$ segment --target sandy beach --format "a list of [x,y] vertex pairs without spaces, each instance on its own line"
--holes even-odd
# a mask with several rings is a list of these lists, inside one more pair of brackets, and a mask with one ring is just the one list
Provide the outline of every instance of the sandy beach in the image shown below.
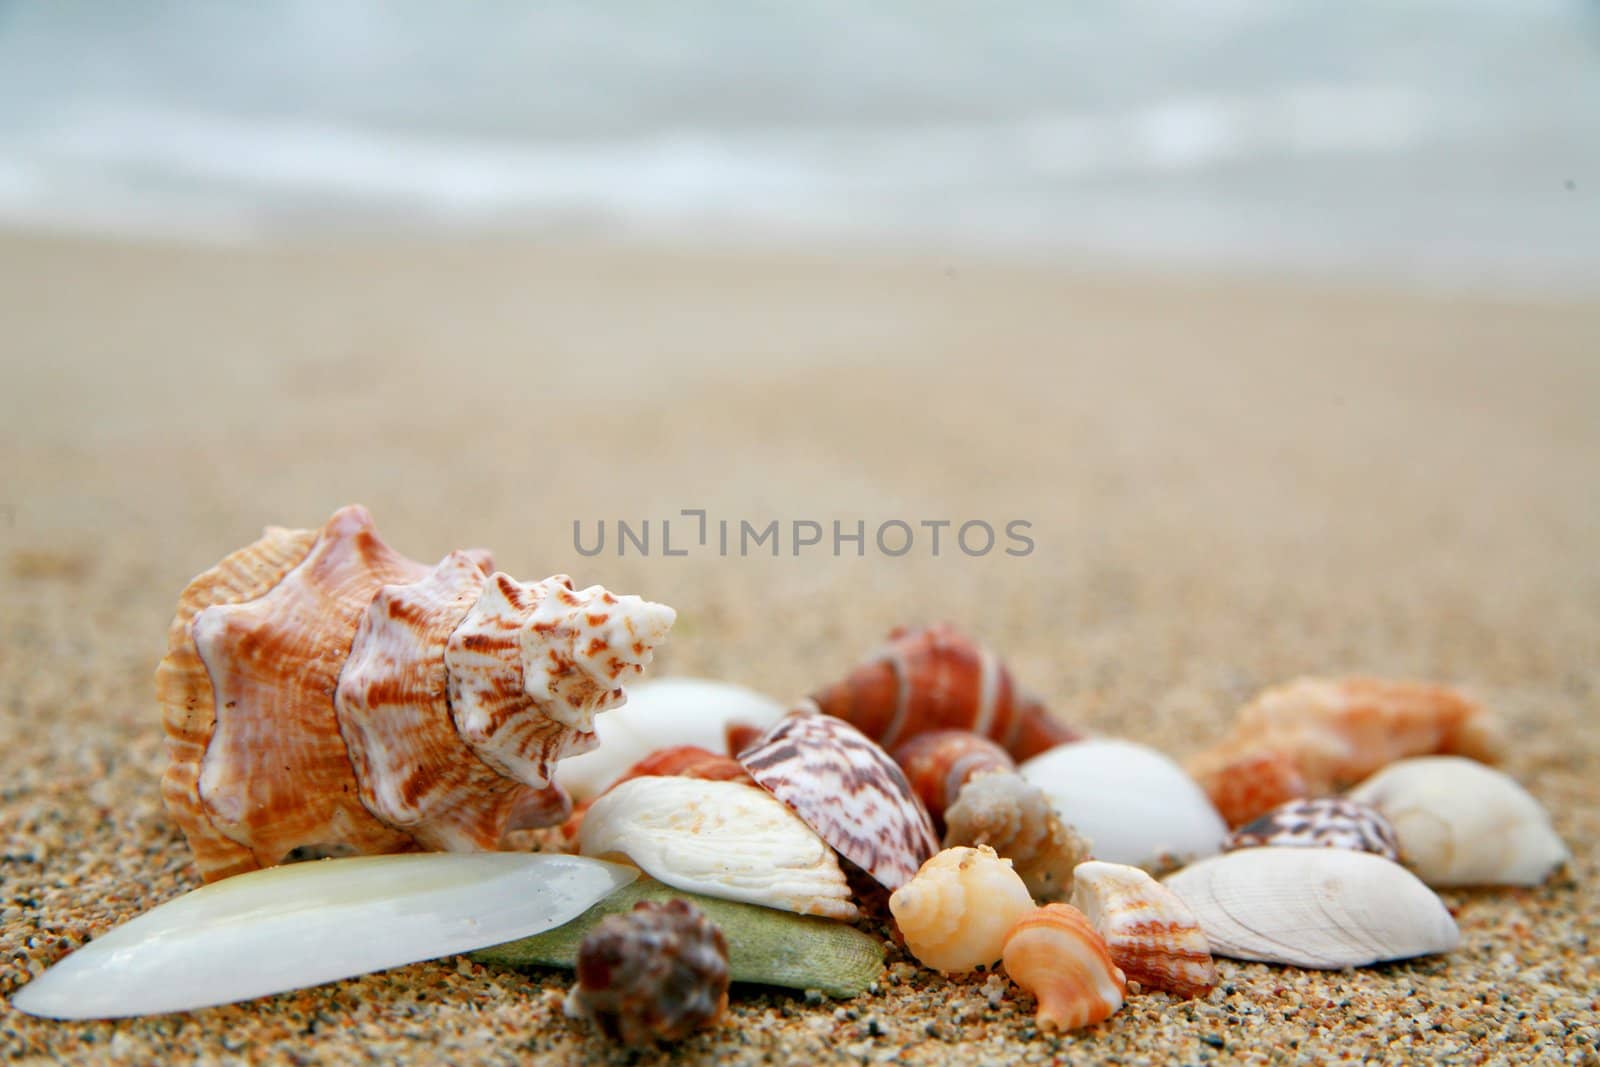
[[[947,982],[894,952],[878,992],[838,1005],[771,990],[736,989],[729,1019],[660,1058],[728,1063],[1317,1062],[1365,1054],[1421,1062],[1595,1062],[1600,1055],[1600,710],[1600,300],[1539,302],[1270,279],[1193,279],[938,257],[841,257],[514,242],[305,242],[250,249],[0,236],[0,879],[0,998],[90,938],[198,884],[185,842],[158,797],[165,755],[151,681],[179,589],[266,525],[317,526],[342,503],[366,504],[389,542],[419,560],[486,545],[502,569],[528,579],[559,572],[674,605],[680,620],[651,674],[723,677],[787,700],[839,675],[896,624],[950,619],[991,642],[1061,718],[1089,731],[1146,739],[1181,758],[1205,745],[1259,688],[1303,674],[1371,674],[1459,683],[1504,717],[1512,743],[1506,767],[1547,806],[1575,858],[1540,889],[1445,892],[1463,935],[1452,955],[1330,974],[1219,960],[1223,984],[1202,1002],[1138,995],[1105,1025],[1063,1037],[1037,1033],[1030,999],[1003,983]],[[636,1062],[561,1013],[567,973],[518,974],[450,958],[228,1008],[112,1023],[53,1023],[0,1007],[0,1052],[19,1062]],[[1001,537],[982,554],[920,536],[937,522],[989,524]],[[733,551],[691,541],[687,509],[733,525]],[[739,551],[738,525],[777,521],[780,548]],[[651,553],[616,553],[616,520],[653,527]],[[874,532],[896,519],[919,535],[904,556],[883,552]],[[597,556],[577,550],[574,523],[589,545],[602,519],[614,536]],[[1003,530],[1022,521],[1032,550],[1009,556]],[[830,532],[795,553],[795,522]],[[832,524],[865,540],[832,545]]]

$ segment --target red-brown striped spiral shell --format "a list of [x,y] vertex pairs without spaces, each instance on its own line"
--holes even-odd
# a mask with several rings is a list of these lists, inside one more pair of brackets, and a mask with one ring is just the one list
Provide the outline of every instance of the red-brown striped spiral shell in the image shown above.
[[940,730],[968,730],[996,741],[1018,761],[1063,743],[1080,736],[1054,719],[1039,701],[1020,690],[1008,669],[995,654],[946,623],[913,630],[899,628],[891,632],[888,642],[839,682],[814,693],[810,699],[820,711],[849,722],[889,750],[919,734]]
[[894,749],[892,755],[904,772],[913,789],[927,807],[937,826],[942,829],[944,812],[955,800],[964,785],[977,774],[994,771],[1015,771],[1016,763],[997,742],[963,729],[922,733]]

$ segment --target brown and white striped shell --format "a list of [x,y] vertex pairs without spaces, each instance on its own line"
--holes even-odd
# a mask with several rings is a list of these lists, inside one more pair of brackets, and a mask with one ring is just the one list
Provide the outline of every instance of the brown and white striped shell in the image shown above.
[[1499,726],[1491,714],[1456,690],[1436,684],[1364,678],[1327,679],[1303,678],[1266,690],[1238,712],[1229,736],[1190,761],[1188,768],[1232,826],[1247,822],[1286,800],[1327,795],[1350,787],[1391,762],[1411,756],[1453,754],[1493,763],[1501,746]]
[[1081,911],[1107,944],[1112,959],[1128,979],[1137,981],[1146,989],[1166,991],[1182,998],[1204,996],[1218,983],[1209,944],[1196,918],[1178,896],[1137,867],[1092,861],[1080,864],[1073,874],[1072,904]]
[[524,584],[494,570],[484,550],[454,551],[432,568],[401,556],[380,540],[364,508],[341,508],[320,531],[275,528],[189,583],[169,631],[169,650],[155,676],[172,758],[163,780],[163,799],[188,839],[206,881],[307,856],[399,851],[495,849],[508,829],[560,822],[570,805],[549,780],[555,760],[593,745],[593,715],[625,700],[621,682],[642,672],[675,617],[672,609],[594,587],[577,591],[564,575]]
[[1224,851],[1257,847],[1316,847],[1339,848],[1370,852],[1395,862],[1399,861],[1399,845],[1394,828],[1386,817],[1373,807],[1342,797],[1323,797],[1288,802],[1233,831],[1224,842]]
[[835,850],[868,873],[884,887],[893,891],[908,881],[939,848],[930,817],[899,768],[882,749],[850,724],[831,716],[801,710],[783,718],[737,758],[758,784],[783,802]]
[[889,751],[918,734],[939,730],[968,730],[998,741],[1015,759],[1022,760],[1080,736],[1054,719],[1039,701],[1021,690],[998,657],[949,625],[939,624],[920,629],[892,631],[886,644],[859,665],[842,681],[811,694],[818,710],[849,722]]

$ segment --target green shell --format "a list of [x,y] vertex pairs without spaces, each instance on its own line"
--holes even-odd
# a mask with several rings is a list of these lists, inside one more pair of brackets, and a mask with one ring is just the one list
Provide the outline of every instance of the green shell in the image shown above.
[[563,926],[534,936],[472,952],[468,957],[480,963],[512,967],[539,966],[574,968],[579,945],[588,932],[606,916],[629,911],[640,900],[662,901],[679,898],[695,903],[722,930],[728,947],[729,969],[731,980],[821,991],[833,997],[848,998],[864,993],[883,971],[884,947],[880,940],[842,922],[709,897],[672,888],[643,875]]

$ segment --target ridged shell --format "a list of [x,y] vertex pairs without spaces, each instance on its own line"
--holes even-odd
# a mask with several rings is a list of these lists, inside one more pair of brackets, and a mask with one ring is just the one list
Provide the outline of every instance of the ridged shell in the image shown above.
[[954,802],[964,785],[976,775],[993,771],[1015,771],[1016,763],[998,743],[970,731],[948,730],[920,734],[896,748],[892,753],[895,762],[900,765],[913,789],[927,808],[937,827],[941,826],[945,809]]
[[739,783],[675,777],[640,777],[622,783],[593,802],[578,833],[581,854],[598,858],[624,856],[660,881],[688,891],[805,914],[852,920],[857,915],[842,868],[828,846],[784,805],[759,788]]
[[1032,896],[1041,902],[1063,899],[1072,890],[1073,869],[1091,856],[1091,844],[1059,819],[1047,794],[1014,771],[996,771],[973,778],[961,790],[954,804],[946,812],[945,847],[986,845],[1011,862]]
[[787,716],[737,757],[757,783],[790,808],[828,844],[891,891],[906,883],[939,848],[930,817],[897,765],[877,745],[847,723],[827,715],[798,711]]
[[945,849],[926,862],[912,879],[889,896],[889,908],[909,950],[922,964],[945,973],[966,973],[999,960],[1008,930],[1035,907],[1033,900],[1011,864],[987,847]]
[[1231,833],[1225,843],[1225,850],[1258,847],[1322,847],[1343,848],[1369,852],[1398,862],[1399,848],[1394,829],[1387,819],[1373,807],[1342,797],[1325,797],[1316,799],[1289,801]]
[[1036,1024],[1041,1031],[1068,1031],[1101,1022],[1121,1008],[1126,989],[1125,976],[1112,959],[1107,945],[1077,908],[1055,902],[1037,909],[1020,920],[1009,932],[1004,945],[1003,966],[1013,982],[1037,998]]
[[215,727],[215,693],[190,631],[195,616],[210,606],[251,601],[268,591],[304,559],[319,536],[317,531],[269,527],[258,541],[235,552],[191,581],[184,591],[168,632],[168,652],[156,671],[156,695],[163,709],[169,761],[161,786],[164,803],[185,834],[208,880],[256,869],[260,865],[250,850],[214,826],[199,796],[199,778],[201,763]]
[[[629,780],[641,777],[669,777],[678,776],[714,780],[754,783],[742,765],[733,757],[710,752],[697,746],[679,745],[657,751],[648,755],[629,768],[610,788]],[[580,802],[562,827],[562,834],[569,839],[575,837],[585,815],[593,800]]]
[[1229,782],[1247,774],[1262,775],[1274,760],[1286,759],[1301,778],[1302,795],[1319,796],[1345,789],[1395,760],[1419,755],[1452,754],[1493,762],[1502,746],[1497,722],[1480,706],[1452,688],[1428,683],[1361,678],[1331,679],[1303,678],[1266,690],[1238,712],[1228,738],[1190,762],[1189,769],[1227,810],[1234,824],[1250,820],[1289,798],[1264,789],[1254,809],[1228,799]]
[[1371,853],[1340,849],[1272,848],[1243,849],[1204,860],[1164,879],[1198,919],[1215,955],[1319,969],[1338,969],[1451,951],[1458,946],[1460,934],[1452,917],[1438,897],[1405,868]]
[[695,678],[664,678],[629,687],[627,704],[596,720],[598,747],[560,762],[555,779],[579,801],[600,795],[634,765],[656,751],[683,745],[736,755],[739,749],[727,747],[727,731],[742,728],[753,730],[746,743],[784,717],[784,705],[741,685]]
[[814,693],[811,698],[821,711],[852,723],[888,750],[919,734],[939,730],[969,730],[996,740],[1017,759],[1024,759],[1079,736],[1052,718],[1039,701],[1020,691],[1007,668],[995,654],[945,623],[915,630],[895,629],[885,645],[860,664],[842,681]]
[[1348,796],[1378,809],[1392,822],[1403,860],[1428,884],[1436,886],[1477,885],[1537,885],[1569,858],[1568,850],[1555,832],[1542,805],[1509,776],[1471,760],[1454,757],[1433,757],[1398,761],[1354,789]]
[[1092,840],[1095,858],[1157,870],[1218,852],[1227,829],[1204,793],[1177,764],[1158,751],[1131,741],[1095,738],[1060,746],[1021,764],[1019,772],[1049,795],[1061,819]]
[[1190,909],[1172,892],[1139,868],[1090,860],[1074,870],[1072,901],[1108,945],[1111,958],[1129,980],[1137,981],[1147,989],[1166,991],[1180,997],[1203,997],[1218,983],[1209,943]]
[[[641,669],[672,619],[671,609],[594,589],[576,592],[562,576],[530,588],[492,570],[487,552],[455,552],[431,569],[384,546],[364,508],[342,508],[319,532],[274,530],[190,583],[181,600],[157,680],[172,756],[162,791],[206,881],[302,857],[430,849],[496,848],[507,828],[566,817],[566,797],[548,786],[550,763],[593,739],[581,730],[584,717],[622,699],[618,680]],[[513,599],[526,606],[518,628],[492,634],[470,628],[475,615]],[[477,733],[463,732],[462,715],[470,717]],[[466,665],[451,663],[459,644]],[[626,636],[628,648],[606,652]]]

